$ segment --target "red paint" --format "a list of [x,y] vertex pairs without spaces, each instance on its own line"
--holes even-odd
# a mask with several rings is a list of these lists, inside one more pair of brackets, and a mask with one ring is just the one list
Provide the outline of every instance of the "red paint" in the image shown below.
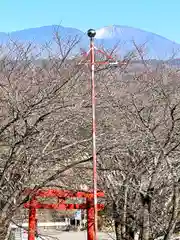
[[28,240],[35,240],[35,236],[37,223],[36,218],[36,210],[34,202],[36,200],[32,199],[30,202],[29,215],[29,221],[28,236]]
[[95,51],[101,53],[101,54],[106,56],[107,59],[113,59],[113,57],[112,56],[107,54],[105,51],[98,49]]
[[[94,232],[95,219],[94,210],[94,198],[93,200],[94,193],[90,192],[76,192],[64,190],[51,189],[47,190],[38,190],[35,192],[31,189],[26,189],[24,193],[34,195],[31,197],[33,197],[31,201],[24,204],[24,208],[29,208],[29,221],[28,240],[35,240],[35,236],[37,231],[36,209],[54,209],[58,210],[81,209],[87,209],[87,232],[88,240],[96,240]],[[67,204],[66,205],[65,200],[69,198],[73,198],[75,197],[82,198],[86,198],[86,203],[82,204]],[[38,199],[38,197],[56,197],[57,199],[57,203],[55,204],[51,204],[41,203]],[[96,208],[98,210],[96,211],[104,209],[104,204],[96,204]],[[97,193],[98,198],[99,197],[104,197],[104,193],[99,191]]]
[[[48,204],[36,202],[35,203],[34,205],[36,209],[48,209],[65,210],[82,209],[87,209],[87,205],[85,204]],[[97,204],[98,208],[98,210],[100,210],[104,208],[104,205],[102,204]],[[29,208],[31,207],[31,203],[25,203],[24,206],[25,208]]]
[[[28,189],[28,188],[24,191],[24,195],[27,195],[32,193],[34,194],[32,195],[34,196],[41,197],[52,197],[69,198],[87,198],[93,198],[93,192],[75,192],[68,190],[49,189],[40,189],[34,192],[33,191],[33,189]],[[104,192],[100,191],[98,191],[97,194],[98,197],[104,197]]]
[[[94,45],[94,54],[95,56],[96,52],[100,53],[106,57],[107,58],[103,61],[94,61],[94,64],[101,65],[111,65],[112,62],[117,63],[117,66],[120,66],[127,65],[129,61],[127,60],[123,60],[121,61],[116,59],[107,53],[107,52],[100,49],[97,49]],[[82,56],[83,56],[85,60],[86,58],[86,64],[87,62],[90,63],[92,66],[92,62],[90,59],[90,61],[88,60],[89,54],[90,53],[91,55],[91,43],[90,45],[90,50],[87,52],[83,49],[81,47],[80,51],[82,52]],[[83,63],[84,65],[84,62]]]
[[95,240],[94,231],[94,206],[93,202],[94,203],[92,199],[88,199],[86,200],[87,208],[87,239],[90,240]]

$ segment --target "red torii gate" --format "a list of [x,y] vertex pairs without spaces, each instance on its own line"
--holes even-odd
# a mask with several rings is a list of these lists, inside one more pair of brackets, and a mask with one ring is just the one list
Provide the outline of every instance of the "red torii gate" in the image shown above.
[[[24,207],[29,209],[29,219],[28,236],[28,240],[35,240],[36,230],[37,219],[36,218],[36,210],[39,209],[52,209],[61,210],[82,209],[87,209],[87,239],[90,240],[95,240],[94,237],[94,199],[93,192],[75,192],[67,190],[49,189],[50,190],[45,189],[41,189],[34,192],[34,190],[32,189],[26,189],[25,194],[28,195],[32,194],[30,201],[26,202],[24,205]],[[86,203],[78,204],[68,204],[64,202],[69,198],[84,198],[86,199]],[[37,199],[38,197],[57,198],[57,203],[50,204],[46,203],[42,203]],[[97,204],[97,208],[98,210],[102,210],[104,208],[104,204]],[[97,191],[97,197],[104,197],[104,192]]]

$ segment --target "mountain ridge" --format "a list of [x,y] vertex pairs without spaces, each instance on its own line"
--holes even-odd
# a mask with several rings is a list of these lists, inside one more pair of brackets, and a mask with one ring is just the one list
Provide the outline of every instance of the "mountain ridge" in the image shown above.
[[[144,32],[148,32],[149,33],[157,36],[170,41],[175,43],[180,44],[180,43],[168,38],[161,35],[157,33],[154,33],[154,32],[143,29],[136,27],[132,27],[127,25],[123,25],[113,24],[115,25],[110,25],[108,26],[113,26],[123,28],[127,28],[132,29],[132,28],[136,30]],[[107,26],[109,25],[105,26],[105,27],[109,27]]]
[[[106,26],[102,28],[96,30],[95,44],[98,46],[102,46],[107,49],[112,48],[120,41],[120,49],[121,55],[125,55],[134,48],[133,41],[139,46],[145,45],[145,49],[148,53],[148,58],[165,59],[169,59],[173,52],[178,52],[179,57],[180,44],[156,33],[154,33],[137,28],[132,27],[124,25],[120,25],[114,24],[115,25]],[[40,45],[53,39],[53,32],[57,31],[62,39],[72,38],[78,36],[81,38],[79,49],[77,47],[76,52],[80,50],[80,48],[88,49],[89,44],[89,40],[85,32],[82,31],[77,28],[60,26],[58,25],[48,25],[46,26],[36,27],[32,28],[9,32],[10,33],[0,32],[0,42],[4,43],[8,41],[8,38],[22,42],[33,42]]]

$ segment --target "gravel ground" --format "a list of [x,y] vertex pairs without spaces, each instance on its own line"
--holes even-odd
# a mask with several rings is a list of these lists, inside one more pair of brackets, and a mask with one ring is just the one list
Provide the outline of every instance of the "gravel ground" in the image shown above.
[[[56,230],[49,230],[45,231],[43,231],[39,232],[43,235],[36,240],[87,240],[87,233],[85,232],[63,232]],[[104,233],[100,232],[99,234],[98,232],[98,240],[111,240],[115,239],[113,235],[113,234]],[[25,234],[22,240],[27,240],[27,236]]]

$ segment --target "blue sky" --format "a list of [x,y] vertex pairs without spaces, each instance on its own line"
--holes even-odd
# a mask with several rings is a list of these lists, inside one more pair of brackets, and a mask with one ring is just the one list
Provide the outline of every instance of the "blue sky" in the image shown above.
[[8,32],[33,27],[56,24],[60,24],[64,26],[69,26],[78,28],[84,31],[91,27],[94,28],[98,28],[114,24],[121,25],[126,25],[139,28],[153,32],[180,43],[180,0],[125,0],[89,0],[91,1],[83,0],[0,0],[0,32]]

